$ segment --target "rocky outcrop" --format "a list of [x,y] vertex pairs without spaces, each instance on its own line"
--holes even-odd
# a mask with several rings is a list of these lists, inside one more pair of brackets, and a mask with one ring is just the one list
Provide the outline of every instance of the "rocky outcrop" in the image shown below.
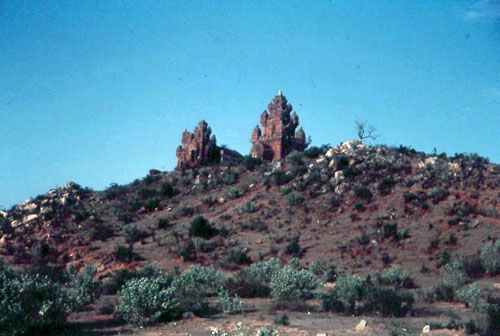
[[278,94],[268,106],[268,111],[264,111],[261,116],[260,120],[262,131],[258,125],[253,129],[251,140],[253,145],[251,150],[250,155],[254,157],[269,161],[277,161],[281,160],[287,155],[294,150],[301,151],[305,149],[306,145],[306,135],[302,128],[297,129],[299,122],[299,118],[280,90]]
[[215,137],[207,123],[203,120],[198,125],[192,133],[185,130],[182,136],[182,145],[178,147],[176,153],[178,160],[177,165],[177,169],[189,168],[220,161],[220,150],[217,146]]

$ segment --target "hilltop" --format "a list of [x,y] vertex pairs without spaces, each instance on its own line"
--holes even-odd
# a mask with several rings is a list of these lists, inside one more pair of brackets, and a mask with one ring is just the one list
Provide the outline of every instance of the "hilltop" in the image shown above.
[[[285,262],[297,257],[304,268],[309,269],[318,265],[335,264],[337,273],[373,274],[398,264],[411,273],[416,287],[425,288],[439,280],[442,266],[452,258],[477,257],[488,242],[497,240],[500,229],[500,167],[477,155],[430,155],[405,147],[369,146],[354,140],[335,146],[312,147],[304,152],[293,152],[281,161],[270,163],[249,157],[241,157],[230,162],[168,172],[153,170],[145,177],[126,185],[112,185],[104,191],[94,191],[72,183],[21,203],[2,213],[2,236],[0,240],[0,252],[5,263],[20,269],[36,268],[39,272],[54,273],[72,263],[79,269],[88,265],[96,266],[99,279],[109,282],[119,270],[133,271],[151,263],[169,272],[178,272],[191,264],[212,265],[230,274],[256,261],[277,257]],[[195,218],[209,229],[200,235],[193,234],[192,223]]]

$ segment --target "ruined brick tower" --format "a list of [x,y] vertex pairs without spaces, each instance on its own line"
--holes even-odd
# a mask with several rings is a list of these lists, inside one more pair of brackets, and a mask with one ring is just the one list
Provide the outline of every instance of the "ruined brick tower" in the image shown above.
[[262,131],[258,125],[254,129],[252,134],[251,141],[253,144],[250,155],[254,157],[269,161],[277,161],[281,160],[287,155],[294,150],[303,151],[307,145],[305,133],[301,127],[296,131],[299,122],[299,118],[280,90],[277,95],[268,106],[268,111],[264,111],[261,116],[260,121],[263,128]]
[[217,161],[219,160],[220,152],[216,144],[216,137],[212,133],[211,129],[203,119],[192,133],[185,130],[182,135],[182,145],[177,148],[176,155],[178,159],[177,166],[178,169],[189,168]]

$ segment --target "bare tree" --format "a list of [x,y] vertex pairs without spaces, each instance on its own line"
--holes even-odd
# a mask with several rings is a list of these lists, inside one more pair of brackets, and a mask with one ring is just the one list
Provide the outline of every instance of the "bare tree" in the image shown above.
[[357,134],[360,141],[361,142],[366,139],[370,139],[374,140],[380,136],[376,134],[375,135],[376,128],[372,125],[367,124],[366,120],[359,120],[355,122],[357,131]]

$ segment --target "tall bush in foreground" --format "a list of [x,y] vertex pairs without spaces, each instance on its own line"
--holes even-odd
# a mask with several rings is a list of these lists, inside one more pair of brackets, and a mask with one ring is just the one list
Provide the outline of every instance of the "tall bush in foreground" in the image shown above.
[[147,325],[165,319],[171,318],[174,314],[178,305],[175,293],[175,289],[169,286],[171,281],[167,276],[159,276],[158,277],[148,278],[144,277],[129,280],[118,294],[118,305],[115,310],[117,314],[123,318],[126,322],[136,325]]
[[270,285],[272,298],[279,304],[288,303],[297,303],[313,297],[319,285],[319,281],[315,275],[311,272],[306,270],[300,270],[289,265],[284,267],[272,277]]
[[62,286],[52,281],[47,277],[41,275],[19,274],[1,266],[0,267],[0,331],[4,331],[12,335],[20,335],[37,333],[59,325],[64,322],[69,311],[65,293]]

